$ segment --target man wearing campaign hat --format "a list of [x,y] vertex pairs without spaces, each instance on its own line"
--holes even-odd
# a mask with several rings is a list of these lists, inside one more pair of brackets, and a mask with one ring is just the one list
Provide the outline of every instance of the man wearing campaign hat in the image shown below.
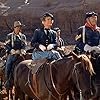
[[25,53],[25,50],[24,50],[26,46],[26,36],[22,33],[22,29],[21,29],[23,25],[22,25],[20,21],[15,21],[13,27],[13,32],[12,32],[7,35],[7,38],[5,42],[5,50],[8,54],[8,55],[6,63],[5,72],[5,76],[6,80],[5,85],[6,88],[9,88],[11,84],[10,83],[10,77],[12,69],[13,65],[12,67],[13,64],[17,59],[20,53]]
[[56,36],[57,46],[61,48],[63,45],[64,47],[64,41],[61,37],[61,32],[60,28],[56,27],[55,29],[54,27],[54,31],[56,31]]
[[33,60],[36,59],[46,58],[54,60],[60,59],[61,57],[59,53],[60,52],[58,52],[55,50],[54,50],[57,45],[56,38],[56,33],[53,29],[52,31],[52,25],[54,21],[54,18],[52,14],[47,12],[41,17],[41,22],[43,26],[41,27],[43,28],[39,28],[35,30],[32,38],[31,43],[32,47],[34,47],[33,54],[32,53],[32,58]]
[[[86,12],[85,22],[84,26],[81,26],[78,30],[78,35],[76,37],[76,45],[75,49],[76,48],[75,52],[79,53],[79,52],[81,53],[85,51],[86,52],[91,52],[91,53],[93,56],[93,59],[91,60],[94,68],[95,73],[92,78],[93,85],[94,83],[95,85],[95,94],[94,94],[95,96],[96,99],[93,100],[100,100],[98,99],[96,98],[96,97],[99,97],[100,99],[100,43],[99,45],[100,41],[100,29],[97,25],[97,20],[98,14],[94,12],[88,12],[87,14]],[[96,53],[96,56],[94,56],[95,55]]]
[[78,51],[82,53],[83,51],[87,51],[85,52],[89,51],[90,52],[94,50],[97,52],[100,52],[99,41],[100,43],[100,28],[98,27],[97,26],[97,18],[98,14],[94,12],[87,12],[85,18],[85,22],[84,26],[79,27],[78,29],[78,33],[76,37],[76,48],[75,46],[76,51]]

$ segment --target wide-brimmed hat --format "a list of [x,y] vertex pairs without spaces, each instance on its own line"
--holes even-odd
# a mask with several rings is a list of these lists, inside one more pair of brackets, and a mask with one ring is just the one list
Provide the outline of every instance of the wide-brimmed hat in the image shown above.
[[14,28],[20,26],[25,26],[19,21],[15,21],[14,24]]
[[46,12],[46,14],[45,12],[41,18],[41,20],[44,20],[46,16],[47,17],[51,17],[53,21],[54,19],[54,18],[52,14],[48,12]]
[[93,16],[97,16],[99,15],[95,12],[94,11],[90,12],[87,12],[85,18],[85,19]]

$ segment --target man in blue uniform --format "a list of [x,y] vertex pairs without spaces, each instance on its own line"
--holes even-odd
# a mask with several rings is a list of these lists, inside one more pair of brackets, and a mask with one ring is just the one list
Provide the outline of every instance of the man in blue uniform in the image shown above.
[[42,17],[41,19],[43,27],[39,29],[36,29],[34,32],[31,43],[32,47],[33,47],[35,48],[33,52],[32,57],[33,60],[36,59],[46,58],[54,60],[61,59],[61,57],[59,53],[60,52],[58,52],[55,50],[54,50],[57,46],[56,38],[56,34],[54,30],[51,29],[52,25],[54,21],[54,18],[52,14],[50,13],[45,13]]
[[[95,51],[96,54],[100,54],[100,28],[98,27],[97,26],[97,18],[98,14],[94,12],[90,12],[86,13],[85,21],[85,25],[80,27],[78,30],[78,35],[76,37],[77,42],[76,43],[76,51],[80,51],[81,53],[85,51],[85,52],[89,51],[87,52]],[[91,60],[94,68],[94,70],[96,74],[92,77],[95,85],[95,97],[99,97],[100,98],[100,55],[95,59],[93,59]],[[100,99],[95,99],[95,100],[99,100]]]
[[7,60],[5,70],[5,76],[6,80],[5,85],[6,88],[9,88],[11,84],[10,83],[10,76],[12,69],[13,65],[12,67],[13,64],[17,59],[20,53],[25,53],[25,50],[24,50],[26,46],[26,36],[20,32],[23,31],[21,29],[22,25],[20,21],[15,21],[14,24],[13,32],[8,34],[7,37],[6,41],[5,42],[5,49],[8,54],[9,54]]
[[82,25],[79,29],[78,27],[78,35],[76,37],[76,48],[75,46],[76,51],[81,51],[79,52],[88,51],[90,52],[94,50],[97,52],[100,52],[99,42],[100,40],[100,28],[98,27],[97,26],[97,16],[98,14],[94,12],[88,12],[87,14],[86,12],[85,23],[83,27]]
[[60,47],[60,49],[63,45],[64,47],[64,41],[61,37],[61,32],[60,28],[56,27],[55,29],[54,27],[54,31],[56,31],[56,39],[58,47]]

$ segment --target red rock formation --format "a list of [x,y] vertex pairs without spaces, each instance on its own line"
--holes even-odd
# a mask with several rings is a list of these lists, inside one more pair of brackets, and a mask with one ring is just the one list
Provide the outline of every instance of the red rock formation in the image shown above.
[[[13,25],[14,20],[19,20],[26,25],[24,28],[25,31],[32,32],[31,30],[33,30],[41,25],[40,22],[40,18],[42,14],[46,12],[50,12],[54,14],[55,20],[54,27],[60,27],[62,31],[62,35],[65,39],[65,42],[68,38],[69,40],[68,41],[72,40],[69,38],[74,38],[75,33],[77,32],[77,28],[84,23],[84,17],[86,12],[89,11],[95,11],[99,13],[100,14],[99,6],[100,2],[100,0],[29,0],[29,4],[25,4],[24,1],[26,0],[0,0],[0,2],[7,6],[11,8],[5,10],[8,10],[4,12],[4,14],[1,13],[3,11],[1,8],[0,13],[0,15],[4,15],[2,16],[4,17],[0,16],[0,29],[1,31],[7,29],[6,21],[10,27]],[[100,17],[99,17],[98,22],[99,26],[100,21]]]

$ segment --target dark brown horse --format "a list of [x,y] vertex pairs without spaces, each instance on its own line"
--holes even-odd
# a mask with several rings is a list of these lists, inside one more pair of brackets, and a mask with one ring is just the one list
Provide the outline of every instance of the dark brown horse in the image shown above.
[[[11,82],[11,87],[6,89],[7,91],[7,96],[9,99],[9,100],[13,98],[12,90],[13,88],[13,84],[14,86],[13,81],[13,71],[15,67],[16,67],[18,63],[26,59],[31,59],[31,54],[28,53],[25,55],[22,54],[18,55],[18,59],[13,63],[13,68],[12,73],[10,78]],[[0,57],[3,59],[0,59],[0,88],[2,92],[2,88],[4,84],[3,84],[5,81],[5,77],[4,73],[5,67],[4,69],[5,60],[5,56],[7,59],[7,54],[5,53],[3,54],[6,54],[2,56],[4,57]],[[3,50],[3,49],[2,48],[2,50]],[[17,56],[17,55],[16,54],[16,56]]]
[[39,67],[38,71],[34,74],[32,74],[31,70],[27,67],[30,62],[31,64],[32,60],[27,60],[23,61],[19,64],[18,65],[15,69],[14,76],[15,92],[16,98],[14,99],[18,100],[19,97],[20,99],[21,100],[25,100],[24,96],[24,92],[25,93],[31,98],[35,100],[66,100],[66,94],[67,96],[69,89],[70,91],[71,83],[71,82],[75,82],[74,83],[80,92],[81,90],[80,96],[81,96],[87,100],[89,99],[91,94],[90,87],[91,89],[90,81],[90,77],[93,73],[94,71],[92,67],[91,63],[87,56],[84,55],[78,56],[73,53],[72,52],[71,56],[63,58],[63,59],[50,63],[49,63],[46,61],[43,65]]
[[91,61],[93,65],[94,69],[94,70],[96,74],[93,75],[92,80],[92,84],[93,88],[92,86],[93,92],[93,99],[91,100],[100,100],[100,52],[99,54],[95,52],[92,52],[91,55],[92,56]]
[[31,57],[31,54],[27,53],[25,55],[21,54],[19,56],[19,54],[15,56],[18,56],[17,60],[14,62],[12,66],[13,66],[12,72],[10,77],[11,77],[10,81],[11,79],[11,86],[8,90],[7,88],[7,92],[9,100],[12,100],[13,98],[12,90],[14,85],[14,79],[13,74],[14,76],[14,70],[19,63],[24,60],[31,59],[32,55]]
[[6,60],[7,54],[5,53],[6,54],[3,53],[4,49],[3,45],[1,48],[0,46],[0,90],[2,90],[2,88],[4,77],[4,69]]

